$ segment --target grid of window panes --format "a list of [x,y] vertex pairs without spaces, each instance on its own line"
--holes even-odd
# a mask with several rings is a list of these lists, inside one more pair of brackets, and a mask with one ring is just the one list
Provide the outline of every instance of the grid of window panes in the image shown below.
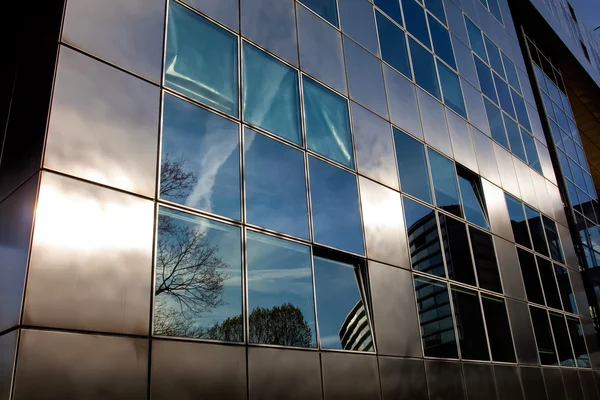
[[502,14],[500,8],[498,1],[499,0],[479,0],[479,1],[502,25],[503,21]]

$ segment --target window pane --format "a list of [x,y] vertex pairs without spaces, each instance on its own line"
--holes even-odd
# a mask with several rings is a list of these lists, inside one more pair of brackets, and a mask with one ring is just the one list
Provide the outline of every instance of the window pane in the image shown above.
[[443,1],[441,0],[425,0],[425,4],[427,9],[441,21],[445,24],[447,23],[444,11]]
[[501,11],[498,2],[498,0],[488,0],[489,8],[490,12],[500,23],[504,23],[503,22]]
[[562,302],[564,311],[576,314],[577,312],[577,308],[570,281],[567,269],[554,263],[554,269]]
[[489,360],[489,354],[480,303],[477,292],[452,286],[452,294],[461,355],[463,359],[480,360]]
[[515,65],[503,52],[502,57],[507,78],[507,79],[511,86],[515,88],[521,94],[521,88],[518,77]]
[[523,205],[520,201],[507,194],[505,194],[506,201],[511,221],[512,228],[516,243],[524,246],[530,248],[532,247],[527,226]]
[[465,18],[466,25],[470,43],[471,47],[476,54],[480,57],[487,62],[487,56],[483,40],[481,31],[468,18]]
[[522,97],[516,93],[512,88],[511,90],[511,95],[516,112],[518,121],[529,131],[531,132],[532,130],[527,111],[525,103]]
[[348,106],[347,100],[309,78],[303,77],[303,83],[304,105],[306,137],[307,145],[309,149],[351,168],[354,168]]
[[358,254],[364,254],[364,249],[361,222],[358,199],[356,176],[332,165],[311,156],[309,162],[310,187],[313,223],[314,240],[319,243]]
[[560,262],[564,262],[564,260],[561,245],[556,226],[555,222],[546,216],[542,216],[544,228],[546,235],[547,240],[550,248],[550,253],[553,260]]
[[446,277],[442,255],[437,220],[434,210],[426,206],[404,197],[403,199],[405,218],[407,228],[411,261],[413,269],[419,271],[442,277]]
[[583,368],[590,368],[590,363],[584,339],[584,335],[582,327],[578,319],[571,317],[566,317],[569,333],[574,350],[577,361],[577,366]]
[[397,129],[393,128],[399,175],[402,191],[429,203],[433,203],[430,182],[425,153],[425,148],[423,144]]
[[243,108],[244,120],[250,123],[298,144],[302,144],[299,105],[299,88],[297,71],[289,67],[262,51],[247,43],[243,44]]
[[541,305],[545,305],[542,289],[534,256],[530,253],[522,249],[517,248],[520,266],[526,291],[528,300]]
[[502,109],[506,112],[512,117],[516,119],[516,115],[514,109],[507,84],[495,73],[493,73],[494,80],[498,96],[500,103]]
[[160,206],[157,229],[155,304],[154,313],[154,335],[160,335],[233,341],[244,341],[242,289],[241,240],[239,228],[166,208]]
[[483,307],[492,356],[493,361],[502,362],[516,362],[515,355],[506,307],[503,299],[485,295],[482,295],[482,299]]
[[436,204],[439,207],[462,218],[462,214],[458,191],[456,170],[454,164],[451,160],[428,148],[429,159],[435,192]]
[[485,44],[489,58],[490,65],[496,72],[502,76],[504,76],[504,70],[498,47],[486,36],[484,35]]
[[[436,98],[440,99],[440,91],[438,83],[437,75],[434,63],[433,55],[429,52],[426,49],[411,38],[409,38],[414,73],[416,83]],[[409,0],[410,2],[414,2],[414,0]]]
[[445,283],[419,277],[415,277],[415,286],[420,326],[425,356],[430,357],[458,358],[453,319],[447,287]]
[[413,0],[404,0],[402,1],[407,31],[417,38],[420,42],[429,48],[431,48],[431,44],[425,15],[425,11],[418,3]]
[[479,59],[476,57],[474,57],[476,67],[479,81],[482,92],[491,99],[494,103],[498,104],[498,98],[495,90],[494,83],[490,69]]
[[164,101],[162,136],[160,186],[160,197],[180,204],[240,220],[240,161],[239,126],[235,123],[171,95],[165,94]]
[[541,165],[537,151],[535,141],[532,136],[531,136],[526,132],[522,130],[521,134],[524,144],[529,165],[542,175],[543,173]]
[[542,365],[556,365],[557,359],[549,324],[548,315],[545,310],[535,307],[529,306],[530,310],[540,359]]
[[503,292],[500,276],[493,243],[492,236],[473,227],[469,227],[471,242],[479,284],[481,288],[501,293]]
[[577,367],[574,357],[564,317],[558,314],[550,313],[550,318],[558,355],[560,366]]
[[524,162],[528,162],[527,161],[523,144],[521,137],[520,131],[518,125],[514,121],[504,114],[503,114],[506,131],[510,145],[511,152]]
[[171,1],[169,8],[169,20],[168,24],[165,69],[165,85],[196,100],[234,116],[238,116],[238,96],[237,67],[238,42],[236,36],[230,33],[176,2]]
[[253,343],[305,347],[316,347],[315,322],[310,247],[250,231],[247,231],[247,253],[249,342]]
[[540,257],[536,257],[541,280],[545,296],[547,306],[550,307],[561,310],[562,308],[559,294],[558,289],[551,262],[544,259]]
[[336,0],[302,0],[302,3],[326,20],[338,28],[338,14]]
[[314,257],[315,282],[320,341],[321,347],[325,348],[372,352],[374,348],[369,319],[367,314],[364,300],[361,294],[361,285],[356,267],[350,264],[334,261],[319,257]]
[[463,117],[467,118],[466,110],[461,87],[459,80],[458,75],[442,63],[438,61],[437,63],[440,79],[443,95],[444,103],[450,108]]
[[446,28],[436,20],[434,18],[428,17],[431,34],[435,53],[450,66],[456,70],[456,64],[454,54],[449,32]]
[[528,206],[525,206],[526,214],[530,231],[531,237],[535,251],[546,256],[549,256],[548,250],[542,224],[542,220],[539,213]]
[[408,77],[412,77],[406,43],[406,34],[381,13],[377,11],[376,15],[382,59],[401,73]]
[[484,98],[485,107],[488,120],[490,127],[492,138],[501,145],[508,149],[509,147],[505,129],[502,116],[500,110],[489,101]]
[[458,171],[458,178],[465,218],[469,221],[485,229],[489,229],[489,224],[486,215],[484,198],[480,178],[464,169],[460,168]]
[[308,239],[308,223],[304,161],[304,156],[302,152],[247,128],[244,131],[245,180],[246,186],[246,222],[284,233]]
[[440,226],[448,275],[449,278],[460,282],[475,286],[476,282],[466,229],[466,225],[464,223],[440,213],[439,217],[440,221]]
[[340,11],[340,21],[343,32],[363,46],[377,56],[379,53],[379,48],[377,36],[377,31],[374,18],[372,4],[361,0],[340,0],[338,3]]

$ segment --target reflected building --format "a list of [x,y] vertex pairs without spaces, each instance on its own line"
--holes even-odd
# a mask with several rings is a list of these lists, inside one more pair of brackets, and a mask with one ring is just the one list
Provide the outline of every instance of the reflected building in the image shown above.
[[369,351],[373,349],[373,342],[369,324],[370,324],[369,319],[362,300],[355,305],[346,318],[340,330],[339,335],[343,350],[365,351]]

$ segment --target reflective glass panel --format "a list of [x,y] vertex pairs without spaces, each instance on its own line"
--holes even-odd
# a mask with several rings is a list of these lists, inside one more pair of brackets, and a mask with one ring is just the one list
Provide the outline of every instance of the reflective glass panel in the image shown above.
[[525,148],[526,153],[529,165],[542,175],[543,173],[540,161],[535,142],[534,138],[525,131],[521,130],[521,134]]
[[456,170],[454,164],[451,160],[428,148],[428,153],[434,187],[436,203],[437,206],[462,218],[462,213],[458,190]]
[[336,0],[302,0],[302,3],[333,25],[338,27],[338,16],[337,5]]
[[507,206],[516,243],[520,244],[531,249],[531,243],[522,202],[505,193],[505,195]]
[[[399,0],[374,0],[375,5],[378,7],[391,18],[399,24],[403,26],[402,15]],[[380,35],[381,38],[381,32]]]
[[431,48],[431,43],[427,27],[427,23],[425,15],[425,10],[414,0],[404,0],[402,1],[407,31],[409,32],[423,44],[429,48]]
[[402,191],[429,203],[433,203],[430,182],[425,153],[425,147],[423,144],[397,129],[393,128],[399,175]]
[[502,109],[506,112],[512,117],[516,119],[516,115],[514,109],[508,86],[497,74],[493,73],[494,80],[498,96],[500,103]]
[[[409,37],[411,55],[413,64],[413,68],[415,76],[415,82],[433,96],[440,99],[440,91],[433,55],[413,39]],[[413,4],[415,0],[410,0]]]
[[549,256],[548,250],[544,233],[544,229],[542,224],[542,220],[539,212],[525,205],[525,210],[530,232],[533,245],[535,251],[546,256]]
[[478,27],[469,19],[465,17],[465,20],[471,48],[477,55],[487,62],[487,56],[482,34]]
[[243,46],[243,117],[246,122],[257,126],[298,144],[302,144],[300,113],[298,74],[296,70],[285,65],[266,53],[245,42]]
[[517,248],[520,266],[528,300],[531,302],[536,303],[541,305],[545,305],[542,289],[534,255],[520,248]]
[[493,361],[506,362],[515,362],[516,360],[508,317],[504,300],[502,298],[485,295],[482,294],[482,302],[487,330]]
[[550,248],[550,253],[553,260],[560,262],[564,262],[563,254],[562,249],[555,222],[546,216],[542,216],[544,228],[546,235],[547,240]]
[[466,110],[462,91],[458,76],[458,75],[441,62],[437,61],[437,63],[442,90],[444,103],[450,108],[463,117],[467,118]]
[[577,308],[570,281],[567,269],[554,263],[554,270],[556,277],[560,294],[562,301],[564,311],[572,313],[577,313]]
[[165,68],[165,86],[175,90],[200,102],[208,105],[234,116],[238,116],[238,41],[235,35],[230,33],[176,2],[171,0],[169,7],[169,19],[168,23]]
[[427,9],[441,21],[445,24],[447,23],[444,11],[444,7],[443,2],[442,0],[425,0],[425,4]]
[[439,214],[439,224],[442,237],[444,251],[447,269],[449,278],[460,282],[475,286],[476,282],[466,228],[464,223],[453,218],[449,217],[444,214]]
[[508,82],[513,87],[520,93],[522,89],[520,85],[516,68],[513,62],[503,53],[501,53]]
[[309,78],[303,77],[303,94],[305,121],[306,139],[308,148],[322,155],[340,163],[350,168],[354,168],[354,163],[348,106],[347,100]]
[[514,121],[504,114],[503,114],[506,131],[512,153],[524,162],[527,162],[525,151],[521,137],[520,131],[518,125]]
[[239,228],[166,208],[160,206],[157,226],[155,302],[154,307],[154,334],[159,335],[234,341],[244,341],[242,298],[241,237]]
[[435,53],[450,66],[455,69],[457,68],[449,31],[435,19],[428,16],[429,24]]
[[490,69],[479,59],[476,57],[474,57],[475,63],[476,68],[481,89],[483,93],[495,103],[498,104],[498,99],[494,85],[494,83]]
[[310,156],[309,163],[310,186],[314,240],[319,243],[358,254],[364,254],[364,249],[361,222],[358,199],[356,176],[332,165]]
[[314,257],[315,284],[320,343],[322,348],[372,352],[374,348],[369,319],[362,293],[362,286],[359,276],[359,272],[354,265],[335,261],[319,257]]
[[307,246],[247,230],[247,273],[249,342],[253,343],[303,347],[316,347],[315,318],[310,249]]
[[246,196],[246,219],[248,223],[307,239],[309,238],[304,161],[304,156],[302,152],[247,128],[244,129],[244,143]]
[[557,351],[558,355],[558,359],[561,366],[575,367],[577,366],[575,361],[565,320],[564,316],[551,312],[549,315]]
[[376,11],[376,15],[382,59],[404,75],[410,78],[412,76],[407,49],[406,40],[406,34],[398,27],[382,14]]
[[377,56],[379,54],[377,32],[374,16],[372,10],[372,4],[363,0],[339,0],[338,4],[340,11],[341,26],[344,33],[355,40]]
[[490,127],[492,138],[501,145],[508,149],[509,146],[504,125],[502,115],[499,109],[489,101],[484,98],[485,107],[488,120]]
[[489,8],[491,14],[501,23],[503,23],[502,15],[498,1],[499,0],[488,0]]
[[496,72],[502,76],[504,76],[504,71],[498,47],[486,36],[484,34],[484,39],[487,52],[489,59],[490,65]]
[[471,241],[471,247],[473,251],[473,255],[479,283],[479,287],[500,293],[503,292],[493,241],[492,236],[480,230],[470,226],[469,230]]
[[454,325],[448,292],[447,285],[444,283],[425,278],[415,277],[415,288],[417,300],[417,306],[424,351],[424,355],[428,357],[458,358],[458,354],[455,336]]
[[159,196],[163,199],[240,220],[240,161],[239,126],[235,123],[171,95],[165,94],[164,99],[161,157],[160,187]]
[[489,229],[489,225],[485,208],[485,204],[483,192],[481,185],[481,181],[479,177],[463,168],[458,169],[458,180],[460,189],[463,208],[465,214],[465,218],[469,221],[485,229]]
[[581,368],[590,368],[590,362],[589,357],[585,343],[584,337],[584,333],[580,322],[578,319],[571,317],[566,317],[569,334],[573,347],[576,359],[577,366]]
[[489,353],[481,308],[477,292],[453,286],[452,287],[452,295],[460,348],[462,359],[481,360],[489,360]]
[[517,94],[512,88],[511,90],[511,95],[516,112],[518,121],[522,124],[524,128],[531,132],[532,130],[531,125],[529,120],[525,103],[522,97]]
[[407,198],[403,196],[403,201],[406,225],[408,233],[410,255],[413,269],[419,271],[442,277],[446,276],[444,265],[436,216],[434,210],[428,207]]
[[561,302],[556,281],[554,274],[552,263],[549,261],[540,257],[536,257],[541,280],[545,296],[547,306],[550,307],[561,310],[562,309]]

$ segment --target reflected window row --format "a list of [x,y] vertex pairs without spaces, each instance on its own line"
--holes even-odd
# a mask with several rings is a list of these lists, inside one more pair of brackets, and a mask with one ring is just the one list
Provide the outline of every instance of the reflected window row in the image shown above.
[[299,347],[305,347],[373,352],[374,346],[371,330],[370,310],[365,283],[365,265],[363,260],[340,256],[331,252],[250,230],[243,231],[240,227],[197,216],[161,206],[158,215],[153,331],[155,335]]

